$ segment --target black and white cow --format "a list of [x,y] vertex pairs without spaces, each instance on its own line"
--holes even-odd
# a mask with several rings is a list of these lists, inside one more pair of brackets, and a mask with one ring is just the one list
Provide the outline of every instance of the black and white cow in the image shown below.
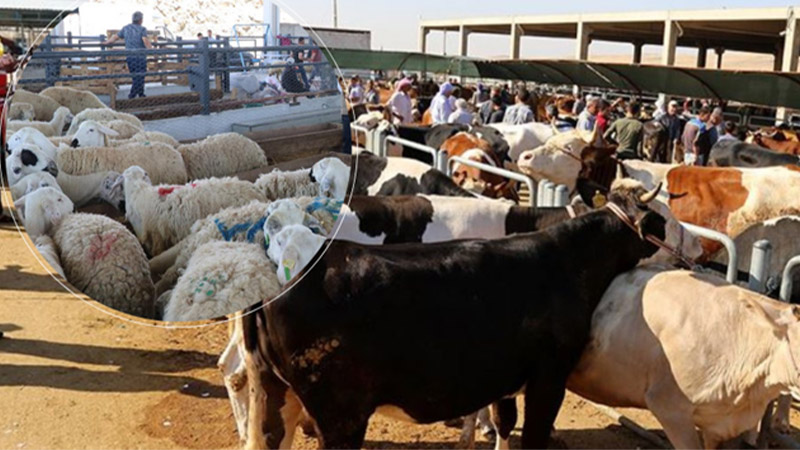
[[409,158],[391,157],[384,158],[364,152],[353,157],[351,167],[356,167],[351,172],[351,178],[348,184],[352,186],[352,195],[407,195],[426,194],[451,196],[474,197],[472,194],[458,186],[445,174],[424,163]]
[[780,153],[755,145],[735,140],[723,140],[718,142],[711,148],[709,163],[711,165],[723,167],[740,167],[751,168],[766,167],[786,165],[800,165],[800,160],[799,156],[784,153]]
[[566,379],[577,362],[587,341],[593,310],[613,278],[655,253],[658,248],[642,239],[643,234],[665,239],[665,219],[646,206],[657,194],[652,192],[633,199],[612,197],[626,222],[606,208],[539,232],[522,234],[497,240],[467,240],[434,244],[406,244],[378,247],[333,240],[318,262],[304,271],[289,290],[263,307],[257,304],[241,318],[250,398],[247,448],[287,447],[303,409],[313,418],[323,448],[361,448],[370,415],[379,412],[423,424],[463,416],[524,389],[526,403],[522,442],[524,448],[544,448],[564,395]]

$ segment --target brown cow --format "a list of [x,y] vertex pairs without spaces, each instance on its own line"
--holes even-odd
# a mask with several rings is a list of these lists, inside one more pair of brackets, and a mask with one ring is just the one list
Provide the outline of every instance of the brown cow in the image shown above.
[[800,155],[800,142],[789,140],[786,139],[784,134],[784,140],[780,140],[770,136],[765,135],[760,132],[756,132],[753,137],[753,142],[758,145],[777,152],[795,155]]
[[[515,187],[516,183],[503,177],[464,165],[455,164],[453,179],[458,185],[467,188],[470,184],[474,186],[481,186],[479,194],[492,198],[506,198],[519,202],[519,197]],[[445,141],[440,148],[447,151],[448,157],[459,156],[467,159],[501,168],[503,167],[500,157],[493,152],[490,143],[467,132],[460,132]]]

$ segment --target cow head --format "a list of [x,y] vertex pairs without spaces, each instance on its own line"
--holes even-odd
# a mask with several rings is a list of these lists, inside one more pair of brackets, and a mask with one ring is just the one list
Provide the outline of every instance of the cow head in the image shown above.
[[[596,208],[604,206],[608,202],[612,202],[620,207],[632,217],[639,215],[644,211],[652,211],[661,217],[665,223],[665,235],[664,242],[671,248],[687,259],[694,261],[702,256],[703,250],[699,238],[685,229],[673,215],[667,205],[657,199],[661,184],[649,192],[640,182],[630,179],[623,179],[615,180],[610,190],[588,180],[582,179],[577,183],[577,189],[584,203]],[[675,264],[680,262],[677,257],[663,249],[659,249],[657,253],[642,263],[664,263]]]

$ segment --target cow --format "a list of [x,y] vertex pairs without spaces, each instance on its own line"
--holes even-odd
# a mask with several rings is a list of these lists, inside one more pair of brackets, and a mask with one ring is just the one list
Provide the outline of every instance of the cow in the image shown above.
[[665,218],[646,207],[655,197],[655,190],[633,199],[613,197],[606,208],[536,233],[521,234],[503,239],[373,247],[333,240],[319,260],[291,283],[291,289],[266,304],[249,308],[241,319],[250,397],[247,448],[288,446],[303,409],[313,418],[322,448],[361,448],[369,419],[375,411],[423,424],[466,415],[498,399],[525,390],[526,409],[521,444],[527,448],[544,448],[563,397],[566,380],[579,358],[588,339],[592,311],[612,279],[658,251],[644,236],[665,237]]
[[780,153],[784,153],[792,155],[800,156],[800,142],[785,139],[781,140],[774,137],[768,136],[760,132],[756,132],[752,138],[753,143],[760,146]]
[[[492,173],[460,163],[452,163],[453,170],[452,177],[456,184],[469,190],[490,198],[504,198],[519,202],[519,197],[516,190],[516,182]],[[460,132],[446,140],[441,146],[441,150],[445,150],[448,158],[458,157],[499,168],[503,168],[502,157],[494,152],[487,141],[467,132]]]
[[535,122],[521,125],[516,125],[500,123],[487,125],[487,128],[493,128],[500,132],[508,146],[508,157],[511,161],[516,162],[524,151],[531,150],[543,145],[556,134],[555,129],[549,124]]
[[800,165],[800,159],[798,156],[772,151],[756,145],[750,144],[736,140],[723,140],[717,142],[712,148],[708,165],[722,167],[738,167],[755,168],[788,165]]
[[354,160],[355,170],[351,170],[349,184],[352,195],[404,195],[431,194],[453,196],[473,197],[473,195],[460,187],[444,174],[428,165],[412,159],[395,157],[384,158],[363,151]]
[[[622,166],[628,175],[640,181],[649,189],[663,182],[662,198],[678,220],[714,230],[735,238],[751,225],[782,216],[800,214],[800,199],[795,194],[800,187],[800,169],[796,166],[787,166],[764,168],[749,168],[673,166],[635,161],[622,161]],[[704,254],[709,257],[722,248],[722,244],[703,239]]]
[[719,444],[757,427],[768,403],[783,392],[800,388],[800,372],[796,361],[800,361],[800,308],[775,301],[728,283],[714,275],[672,270],[657,266],[637,269],[616,278],[605,293],[592,318],[590,341],[567,383],[568,389],[592,401],[612,406],[646,408],[655,415],[675,448],[702,448],[696,428],[701,432],[704,448],[717,448]]

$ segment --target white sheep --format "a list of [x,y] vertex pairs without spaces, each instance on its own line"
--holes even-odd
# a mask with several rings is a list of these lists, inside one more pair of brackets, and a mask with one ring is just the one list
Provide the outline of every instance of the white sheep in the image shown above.
[[141,143],[160,142],[175,147],[179,145],[178,141],[168,134],[155,131],[142,131],[129,122],[120,120],[116,120],[108,122],[99,122],[91,120],[87,120],[80,125],[76,134],[61,137],[49,138],[52,143],[56,145],[66,144],[74,148],[93,147],[117,147],[133,143]]
[[303,169],[292,171],[283,171],[275,169],[258,177],[254,184],[262,191],[266,199],[273,200],[284,198],[306,196],[318,196],[320,189],[319,183],[311,177],[311,169]]
[[55,86],[46,88],[39,93],[39,95],[51,98],[62,106],[67,107],[74,116],[85,110],[91,108],[108,108],[95,94],[89,91],[75,89],[75,88],[63,86]]
[[206,320],[224,316],[243,309],[259,301],[273,297],[280,292],[281,287],[274,273],[275,269],[266,256],[261,245],[235,242],[210,242],[199,247],[190,260],[185,271],[172,291],[163,316],[164,321],[176,322]]
[[156,284],[156,295],[160,295],[172,288],[192,255],[200,245],[213,241],[225,241],[258,243],[265,245],[264,229],[269,215],[273,215],[273,227],[291,223],[300,223],[319,230],[326,236],[331,233],[336,220],[324,206],[324,199],[305,197],[288,200],[292,205],[285,205],[284,208],[294,206],[304,211],[304,214],[295,215],[293,221],[280,217],[280,224],[276,223],[279,219],[275,212],[276,208],[270,208],[273,204],[255,201],[243,206],[227,208],[195,222],[188,236],[170,249],[150,260],[151,274],[161,277]]
[[146,256],[135,238],[122,224],[102,215],[78,213],[72,213],[72,204],[64,194],[54,188],[46,187],[26,196],[22,214],[26,230],[33,239],[45,234],[51,236],[56,246],[66,279],[79,290],[95,300],[118,311],[146,318],[154,318],[153,286]]
[[156,131],[143,131],[145,132],[140,132],[125,140],[120,140],[116,139],[111,140],[111,145],[116,146],[124,145],[128,143],[137,142],[157,142],[166,144],[171,146],[177,148],[180,144],[175,138],[168,134]]
[[57,152],[57,147],[46,135],[36,128],[28,127],[24,127],[13,133],[7,140],[7,146],[10,151],[16,149],[26,144],[33,144],[45,152],[49,158],[55,161]]
[[[58,186],[78,207],[83,206],[95,199],[102,199],[118,209],[124,200],[124,193],[122,189],[122,180],[120,172],[103,170],[85,175],[72,175],[58,169],[56,162],[51,159],[48,154],[40,149],[37,145],[25,143],[10,149],[11,154],[6,159],[9,176],[9,184],[15,186],[25,177],[33,175],[39,176],[43,173],[54,174]],[[28,190],[28,184],[24,188]],[[21,184],[19,189],[23,188]]]
[[190,179],[199,179],[212,177],[231,176],[244,171],[260,168],[268,165],[265,153],[257,143],[239,133],[224,133],[209,136],[203,140],[194,143],[181,145],[177,147],[183,158]]
[[124,120],[130,122],[138,128],[143,130],[144,127],[141,121],[134,115],[117,111],[107,108],[93,108],[84,110],[76,115],[73,119],[69,128],[66,134],[73,135],[76,133],[81,123],[87,120],[94,120],[98,122],[110,122],[114,120]]
[[54,187],[61,190],[55,177],[48,172],[40,171],[25,175],[16,183],[10,186],[10,193],[15,201],[24,197],[25,195],[44,187]]
[[61,263],[55,243],[50,236],[44,234],[37,237],[33,240],[37,250],[54,271],[59,274],[62,278],[66,279],[66,276],[62,267]]
[[214,178],[196,181],[190,184],[169,186],[165,185],[153,186],[145,170],[135,165],[123,171],[126,216],[137,236],[151,255],[155,256],[175,244],[188,235],[194,222],[228,207],[245,205],[254,200],[263,200],[262,192],[251,183],[233,178]]
[[306,226],[294,224],[285,227],[271,239],[267,254],[272,262],[276,264],[277,268],[276,274],[280,284],[284,285],[296,277],[313,259],[325,242],[326,238],[314,233]]
[[34,121],[48,121],[52,119],[55,112],[61,105],[59,103],[48,97],[32,92],[23,89],[17,88],[13,93],[11,100],[12,103],[16,102],[29,104],[33,106],[35,113]]
[[7,120],[28,121],[33,121],[35,118],[35,111],[34,107],[30,103],[18,102],[14,102],[10,105]]
[[322,225],[315,217],[311,215],[294,199],[282,199],[274,201],[270,204],[266,211],[267,218],[263,226],[264,235],[267,243],[271,242],[280,231],[287,226],[292,225],[302,225],[321,233],[328,234],[322,230]]
[[312,166],[311,173],[312,177],[318,181],[320,185],[319,195],[339,200],[344,200],[349,186],[350,172],[350,167],[336,157],[329,157],[320,160]]
[[126,169],[133,166],[140,166],[149,174],[154,183],[184,184],[188,179],[181,155],[173,148],[166,144],[155,142],[144,143],[136,142],[115,147],[59,148],[57,159],[59,170],[75,175],[85,175],[102,171],[113,171],[122,172]]
[[40,131],[46,136],[62,136],[64,127],[72,119],[72,115],[68,109],[64,107],[60,107],[54,112],[52,120],[46,121],[19,121],[11,120],[7,122],[7,133],[14,133],[23,128],[29,127],[34,128]]

